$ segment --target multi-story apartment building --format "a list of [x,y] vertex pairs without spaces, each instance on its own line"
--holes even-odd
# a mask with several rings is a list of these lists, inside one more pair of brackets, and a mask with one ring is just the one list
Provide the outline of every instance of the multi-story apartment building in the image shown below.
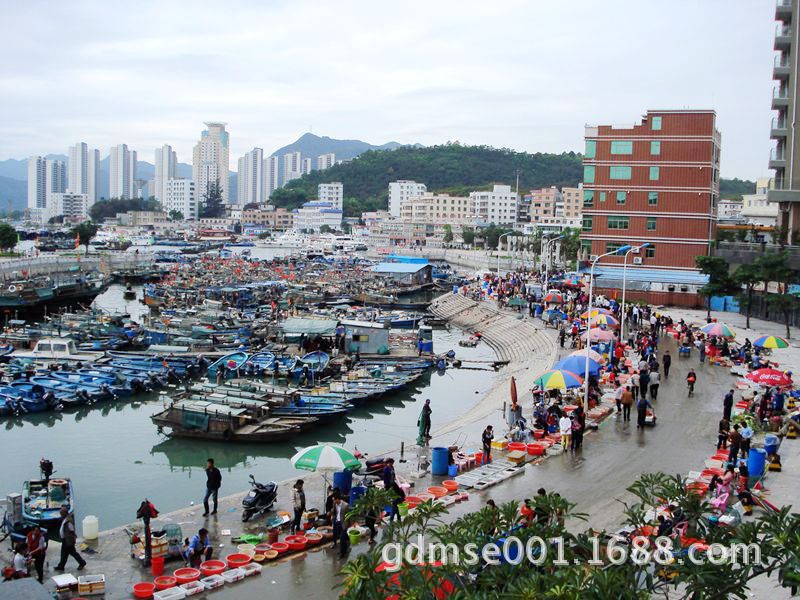
[[[662,110],[647,112],[641,123],[630,126],[587,126],[584,165],[584,195],[582,243],[589,255],[599,255],[626,244],[650,243],[643,267],[696,271],[696,256],[709,255],[716,228],[716,206],[719,194],[720,134],[716,129],[716,114],[710,110]],[[605,263],[622,263],[622,256],[605,258]]]
[[786,243],[797,243],[800,229],[800,138],[800,124],[796,118],[800,88],[798,76],[797,54],[800,50],[800,29],[797,22],[800,15],[800,0],[777,0],[775,14],[777,24],[773,49],[778,53],[774,58],[773,77],[776,81],[772,97],[772,109],[777,111],[771,122],[770,137],[776,141],[769,160],[769,168],[775,170],[774,187],[767,192],[768,200],[778,206],[778,225],[787,234]]
[[253,209],[247,209],[242,212],[241,220],[242,226],[244,231],[262,230],[279,231],[287,231],[293,229],[293,213],[283,208],[276,208],[269,205],[267,208]]
[[191,180],[174,178],[167,181],[166,192],[165,198],[162,202],[163,209],[169,215],[174,211],[182,214],[184,219],[198,219],[200,210],[195,183]]
[[482,223],[500,225],[513,225],[517,223],[518,205],[518,197],[516,193],[511,191],[511,187],[507,185],[494,185],[492,191],[476,191],[470,193],[470,199],[474,202],[475,218]]
[[336,163],[335,153],[327,153],[321,155],[317,157],[317,170],[323,170],[331,167],[335,165]]
[[201,138],[193,150],[192,180],[195,182],[197,198],[202,199],[206,196],[208,187],[218,181],[222,191],[222,201],[228,203],[231,196],[229,188],[229,134],[225,129],[227,123],[219,122],[205,122],[207,129],[201,133]]
[[247,204],[259,204],[264,202],[264,193],[265,187],[263,177],[263,168],[264,164],[263,155],[263,149],[256,147],[238,159],[237,196],[238,203],[241,207]]
[[46,220],[59,214],[55,195],[66,192],[66,166],[63,161],[44,158],[40,156],[33,156],[28,159],[27,198],[27,205],[37,219]]
[[526,202],[529,206],[528,210],[530,223],[536,223],[557,216],[556,208],[559,203],[563,206],[563,202],[561,192],[554,186],[531,191],[526,197]]
[[155,173],[152,188],[149,193],[154,196],[156,200],[163,203],[166,198],[168,181],[177,177],[177,155],[170,145],[166,144],[159,148],[155,148]]
[[264,201],[268,201],[271,195],[275,190],[280,188],[279,156],[268,156],[263,162]]
[[400,218],[413,223],[446,224],[461,224],[474,222],[474,201],[468,197],[459,197],[446,194],[432,194],[426,193],[420,196],[406,199],[401,205]]
[[388,208],[391,215],[395,217],[400,217],[401,205],[410,198],[419,197],[427,192],[427,188],[425,184],[409,180],[400,180],[389,183],[389,193]]
[[563,208],[561,215],[557,205],[556,209],[556,217],[562,216],[566,219],[577,219],[581,217],[583,204],[583,187],[580,183],[578,187],[563,187],[561,193]]
[[131,199],[137,197],[136,177],[137,169],[137,152],[129,150],[127,144],[120,144],[111,148],[109,158],[109,198]]
[[30,209],[43,209],[47,207],[46,198],[47,187],[46,182],[46,162],[44,158],[40,156],[32,156],[28,158],[27,169],[27,207]]
[[303,175],[312,173],[313,167],[312,160],[309,158],[304,158],[301,163],[302,167],[302,173]]
[[301,208],[293,210],[293,229],[303,232],[319,232],[324,225],[336,230],[341,228],[343,213],[341,209],[335,208],[330,202],[306,202]]
[[69,148],[68,153],[68,167],[67,190],[74,194],[87,194],[90,205],[100,199],[98,179],[99,175],[99,151],[95,149],[89,149],[86,143],[80,142]]
[[767,201],[769,191],[773,186],[773,180],[770,178],[758,178],[756,185],[755,193],[751,194],[744,194],[742,197],[740,216],[749,224],[763,226],[776,226],[779,215],[779,207],[777,203]]
[[342,209],[344,196],[343,185],[341,182],[331,182],[329,183],[323,183],[318,185],[318,200],[322,202],[330,202],[335,208]]
[[292,152],[284,154],[283,179],[283,185],[285,186],[289,182],[302,176],[302,157],[300,152]]
[[51,195],[52,205],[51,216],[62,215],[66,222],[80,222],[86,220],[89,216],[89,210],[91,205],[87,194],[78,194],[66,192],[54,193]]

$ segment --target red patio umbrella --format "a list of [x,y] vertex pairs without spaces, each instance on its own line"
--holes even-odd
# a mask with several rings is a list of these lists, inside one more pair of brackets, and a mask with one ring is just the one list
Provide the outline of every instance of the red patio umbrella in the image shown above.
[[749,373],[746,377],[750,380],[762,385],[769,386],[788,386],[793,384],[791,375],[776,369],[768,368],[762,368]]

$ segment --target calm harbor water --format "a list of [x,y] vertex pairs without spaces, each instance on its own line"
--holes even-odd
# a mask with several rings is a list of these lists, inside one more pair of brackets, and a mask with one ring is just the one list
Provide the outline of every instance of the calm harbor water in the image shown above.
[[[320,442],[335,442],[373,454],[399,447],[402,441],[411,442],[416,438],[418,414],[425,398],[432,399],[434,428],[459,416],[496,383],[498,375],[490,371],[452,370],[444,373],[430,373],[405,390],[367,404],[338,421],[280,444],[228,444],[166,438],[158,433],[149,417],[161,407],[163,400],[156,395],[140,396],[134,400],[57,414],[42,414],[1,421],[6,460],[0,462],[0,494],[21,490],[22,481],[38,475],[38,459],[46,457],[54,461],[58,476],[71,476],[75,485],[78,521],[88,514],[97,515],[104,530],[134,520],[136,508],[144,497],[150,498],[161,511],[169,511],[202,501],[205,481],[203,469],[207,457],[214,457],[223,474],[223,494],[247,490],[249,473],[254,474],[257,480],[282,480],[299,474],[290,464],[289,458],[300,448]],[[494,358],[492,351],[483,344],[474,349],[457,347],[462,334],[457,330],[435,331],[435,352],[445,352],[452,348],[461,359],[489,360]],[[114,285],[95,301],[103,309],[129,312],[136,319],[146,308],[137,301],[124,301],[122,285]]]

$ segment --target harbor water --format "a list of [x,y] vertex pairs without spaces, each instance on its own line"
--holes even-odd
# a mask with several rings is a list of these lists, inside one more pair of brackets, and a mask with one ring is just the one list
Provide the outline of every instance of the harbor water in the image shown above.
[[[155,394],[74,411],[34,414],[2,421],[5,459],[0,465],[0,494],[21,491],[23,480],[38,476],[38,460],[45,456],[54,462],[57,477],[72,477],[76,495],[76,521],[80,522],[86,514],[98,516],[101,530],[133,521],[138,505],[146,496],[162,513],[202,501],[205,484],[204,466],[207,458],[213,457],[223,476],[222,495],[247,490],[251,472],[258,481],[281,480],[304,475],[291,466],[289,459],[299,448],[321,442],[343,443],[349,448],[372,454],[399,448],[402,442],[411,443],[417,438],[417,419],[425,398],[431,398],[433,428],[454,420],[471,407],[497,382],[498,373],[485,370],[452,369],[445,372],[432,372],[405,389],[370,402],[327,426],[314,429],[289,441],[275,444],[230,444],[182,439],[170,439],[159,433],[149,417],[163,406],[164,398]],[[481,343],[475,348],[462,348],[457,345],[463,334],[457,330],[438,330],[434,332],[435,351],[440,354],[452,348],[464,360],[494,360],[494,352]],[[127,301],[123,299],[124,285],[113,285],[95,301],[94,305],[113,312],[128,312],[139,319],[146,309],[138,300]],[[279,498],[279,503],[288,506],[290,498]]]

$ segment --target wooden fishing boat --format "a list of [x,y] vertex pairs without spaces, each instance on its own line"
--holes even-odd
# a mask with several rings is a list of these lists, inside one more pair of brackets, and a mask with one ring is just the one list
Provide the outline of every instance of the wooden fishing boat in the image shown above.
[[208,377],[212,380],[216,379],[218,370],[223,369],[225,378],[232,378],[237,376],[238,370],[248,359],[248,354],[242,351],[238,351],[226,355],[211,364],[208,369]]
[[256,352],[248,358],[245,364],[246,368],[252,365],[262,371],[272,371],[275,360],[275,355],[271,352]]
[[22,514],[24,522],[31,523],[47,529],[54,529],[59,527],[61,519],[60,512],[61,507],[66,506],[69,514],[74,514],[74,498],[71,480],[67,478],[55,478],[47,480],[30,480],[23,482],[22,499]]
[[303,367],[308,367],[308,369],[313,375],[322,371],[329,365],[330,358],[327,353],[320,351],[315,351],[305,355],[302,357],[297,359],[292,367],[292,371],[295,376],[299,376],[303,371]]

